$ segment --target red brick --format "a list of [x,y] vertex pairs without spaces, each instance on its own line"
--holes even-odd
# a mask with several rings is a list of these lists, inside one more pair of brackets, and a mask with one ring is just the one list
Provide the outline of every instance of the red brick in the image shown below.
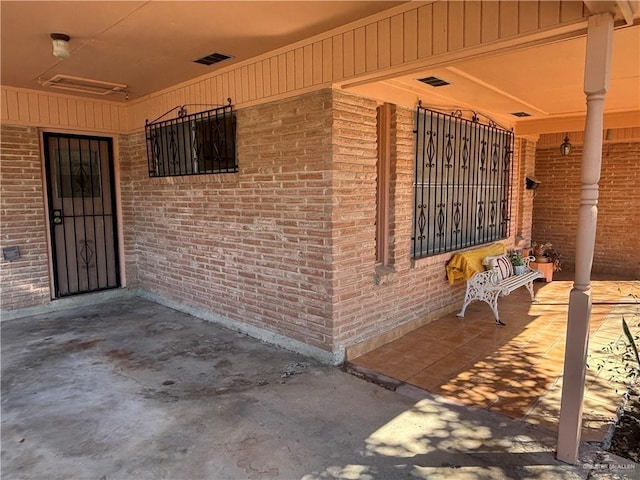
[[47,259],[46,218],[43,208],[44,203],[43,199],[42,172],[39,144],[39,137],[37,128],[8,125],[3,125],[0,130],[1,174],[2,195],[0,197],[0,216],[2,247],[18,245],[21,256],[19,260],[9,262],[0,257],[1,274],[0,279],[0,302],[2,310],[9,310],[43,304],[49,301],[49,271]]
[[[598,212],[595,249],[592,272],[614,273],[640,279],[640,258],[628,253],[637,251],[640,247],[636,215],[640,208],[640,192],[637,187],[640,181],[640,142],[621,142],[604,144],[599,189]],[[533,241],[551,242],[561,255],[563,264],[568,270],[575,267],[575,246],[578,210],[580,202],[582,145],[575,145],[569,157],[561,156],[558,147],[537,148],[535,177],[542,182],[535,192],[533,215]]]

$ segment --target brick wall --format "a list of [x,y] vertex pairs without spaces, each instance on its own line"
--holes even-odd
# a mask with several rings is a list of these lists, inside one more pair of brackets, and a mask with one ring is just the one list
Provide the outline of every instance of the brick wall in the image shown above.
[[334,91],[332,140],[333,146],[332,194],[333,199],[332,220],[332,236],[333,330],[334,339],[341,342],[363,330],[368,319],[368,302],[362,299],[372,284],[376,258],[375,229],[376,212],[377,106],[376,101],[352,95],[347,95]]
[[[444,268],[452,253],[415,261],[410,258],[413,193],[414,147],[414,110],[396,107],[391,108],[390,263],[382,270],[376,264],[376,101],[337,91],[325,90],[238,111],[237,145],[239,173],[163,178],[148,178],[144,132],[117,137],[126,276],[128,285],[175,303],[214,314],[334,353],[346,348],[368,348],[459,308],[465,284],[448,285]],[[34,208],[42,215],[31,222],[43,231],[42,196],[36,130],[22,129],[33,134],[30,160],[39,173],[34,180]],[[41,279],[46,287],[41,303],[49,297],[45,245],[42,231]],[[516,167],[530,155],[528,145],[516,156]],[[516,204],[520,225],[528,207]]]
[[464,286],[462,282],[450,287],[446,279],[445,264],[453,254],[446,254],[413,262],[410,257],[413,198],[414,146],[414,110],[392,107],[391,153],[390,239],[392,248],[390,268],[381,274],[375,268],[375,184],[377,155],[375,147],[376,102],[335,91],[334,116],[335,171],[344,182],[334,182],[335,199],[333,216],[337,221],[334,225],[334,326],[335,344],[353,348],[354,356],[434,319],[439,315],[459,308]]
[[239,173],[153,179],[148,177],[143,133],[132,135],[122,143],[123,208],[127,256],[132,259],[127,268],[141,289],[182,304],[206,310],[244,324],[273,332],[328,351],[332,349],[331,326],[331,116],[331,92],[327,90],[241,110],[237,114],[237,147]]
[[121,142],[121,169],[126,248],[135,265],[127,266],[127,276],[135,274],[139,288],[182,304],[201,308],[241,323],[270,331],[333,353],[404,326],[413,326],[435,312],[459,307],[464,285],[448,286],[444,266],[451,253],[414,263],[410,259],[414,161],[413,132],[414,113],[411,109],[392,108],[391,233],[391,270],[380,276],[375,263],[376,174],[376,101],[337,91],[326,90],[238,111],[238,174],[148,179],[143,133],[132,135]]
[[[635,254],[640,247],[640,240],[637,215],[640,210],[640,142],[605,143],[603,149],[601,178],[599,184],[598,219],[593,268],[593,272],[605,272],[618,274],[622,277],[640,278],[640,258]],[[571,271],[575,264],[575,244],[578,209],[580,201],[582,145],[575,145],[569,157],[562,157],[557,146],[538,148],[536,154],[536,177],[542,182],[535,194],[533,217],[533,240],[552,242],[561,255],[564,267]]]
[[139,287],[137,269],[137,251],[135,224],[137,201],[134,189],[134,174],[140,175],[141,168],[146,168],[146,151],[145,136],[142,132],[134,135],[119,135],[117,139],[118,149],[118,158],[115,163],[119,169],[120,187],[120,198],[122,213],[122,225],[119,225],[123,238],[123,251],[125,271],[126,286],[130,288]]
[[2,125],[0,132],[0,149],[1,153],[0,182],[2,193],[0,197],[0,247],[18,246],[21,256],[17,261],[9,262],[0,257],[0,267],[2,271],[0,278],[1,295],[0,300],[2,311],[44,304],[49,301],[50,295],[49,274],[46,231],[46,217],[44,212],[42,172],[38,130],[32,127]]
[[512,232],[520,237],[523,242],[522,246],[526,246],[527,243],[532,241],[532,218],[534,199],[535,194],[533,190],[526,190],[526,176],[535,176],[536,143],[532,141],[522,138],[515,138],[515,152],[514,165],[516,166],[513,186],[514,190],[513,194],[514,206],[512,209]]

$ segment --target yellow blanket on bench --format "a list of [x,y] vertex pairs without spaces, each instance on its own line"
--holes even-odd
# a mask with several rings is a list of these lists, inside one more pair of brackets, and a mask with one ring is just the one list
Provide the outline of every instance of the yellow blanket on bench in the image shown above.
[[447,275],[450,284],[453,284],[455,280],[461,279],[466,280],[470,279],[474,274],[485,270],[481,260],[488,256],[496,256],[506,253],[506,248],[504,244],[500,243],[497,243],[483,247],[455,254],[448,263],[446,267]]

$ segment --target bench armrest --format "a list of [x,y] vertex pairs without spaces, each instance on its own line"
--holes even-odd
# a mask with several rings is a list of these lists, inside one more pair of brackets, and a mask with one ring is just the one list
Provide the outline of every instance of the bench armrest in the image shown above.
[[527,257],[522,257],[524,261],[525,265],[528,269],[532,269],[529,267],[529,263],[535,261],[535,257],[533,256],[525,256]]

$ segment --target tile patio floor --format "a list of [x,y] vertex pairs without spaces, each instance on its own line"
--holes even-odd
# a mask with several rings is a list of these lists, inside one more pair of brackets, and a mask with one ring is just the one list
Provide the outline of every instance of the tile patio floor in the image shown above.
[[[551,283],[535,281],[536,301],[531,303],[526,289],[521,288],[499,301],[500,318],[508,325],[496,328],[489,306],[475,301],[468,308],[464,318],[459,318],[453,313],[409,333],[398,339],[351,360],[350,365],[360,371],[370,370],[461,403],[476,406],[535,424],[552,431],[557,431],[561,389],[569,292],[573,286],[572,275],[561,271]],[[617,410],[622,404],[626,387],[606,369],[619,364],[616,356],[603,352],[601,348],[622,339],[621,319],[623,315],[636,334],[640,332],[640,309],[633,295],[640,299],[640,281],[620,281],[600,276],[592,282],[593,302],[589,348],[589,364],[583,408],[583,441],[602,441],[609,430]],[[597,369],[605,361],[605,368]]]

